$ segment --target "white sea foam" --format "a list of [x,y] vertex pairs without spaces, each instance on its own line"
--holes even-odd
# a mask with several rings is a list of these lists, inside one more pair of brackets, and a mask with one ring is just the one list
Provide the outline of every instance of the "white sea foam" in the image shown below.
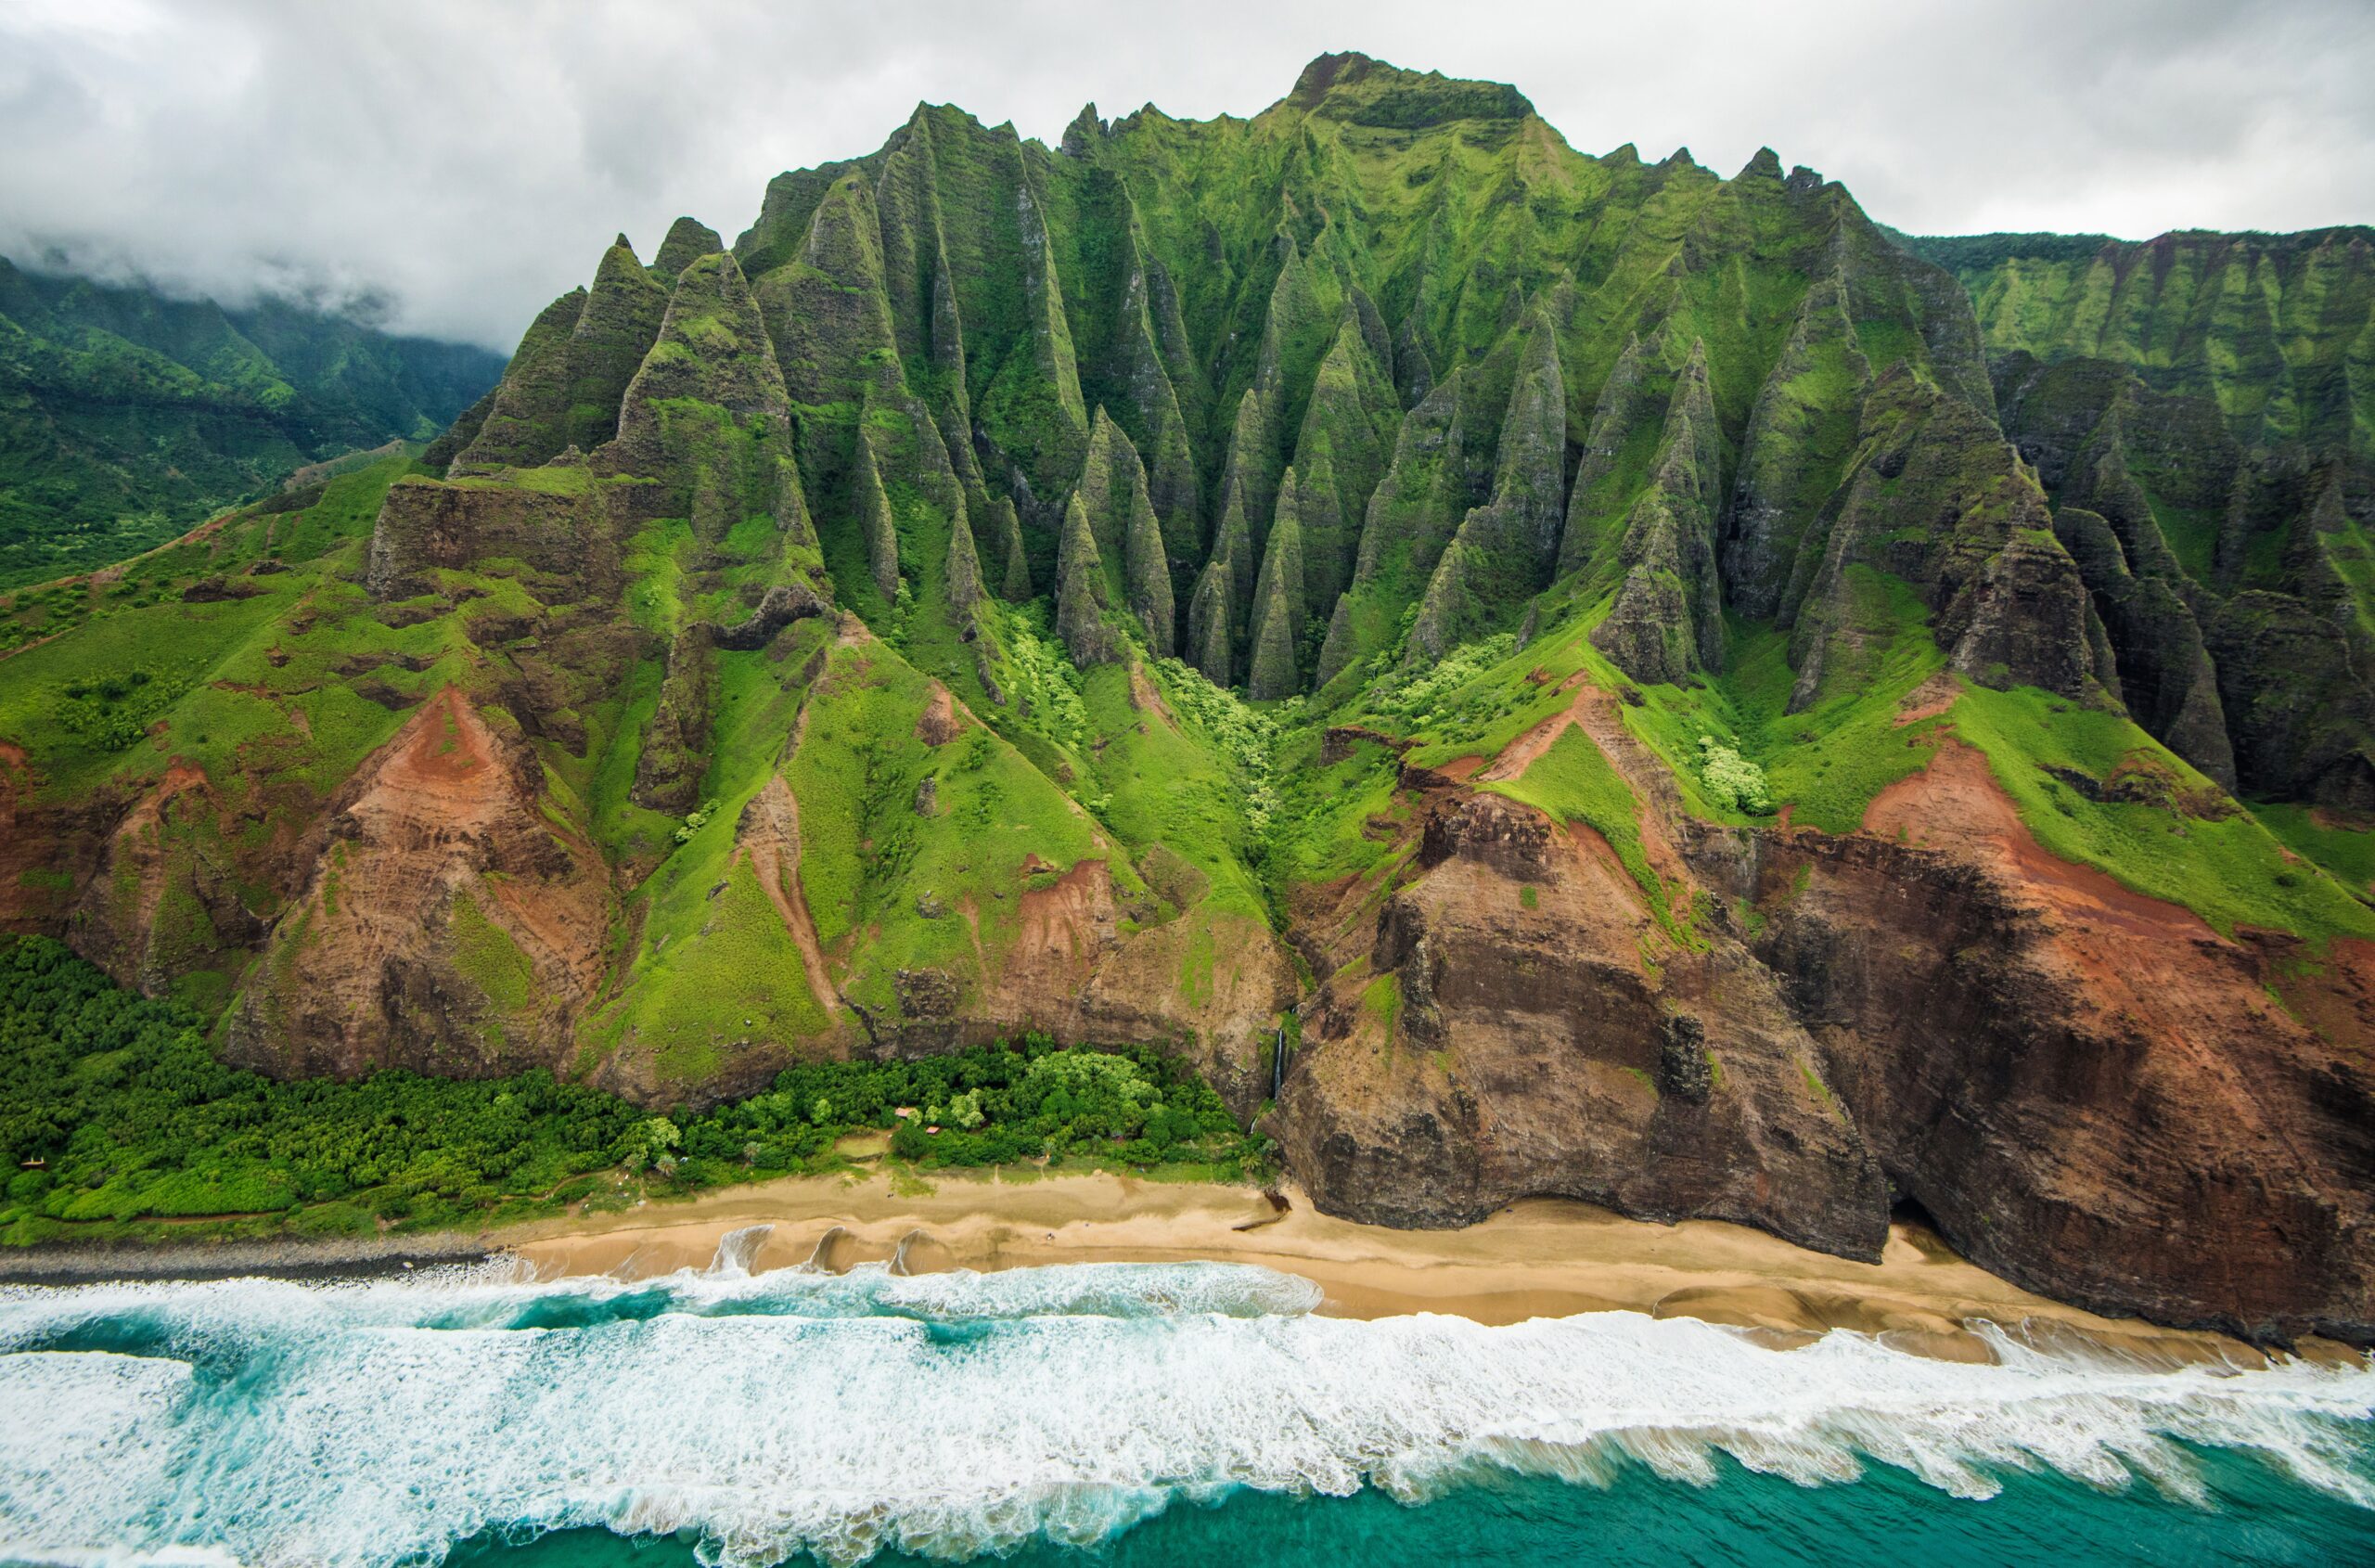
[[1988,1496],[2004,1469],[2048,1467],[2107,1486],[2145,1479],[2183,1497],[2195,1485],[2183,1442],[2259,1450],[2306,1482],[2375,1508],[2348,1447],[2375,1411],[2375,1374],[2292,1364],[2261,1371],[2159,1370],[2043,1353],[1996,1335],[1995,1367],[1927,1361],[1846,1332],[1784,1353],[1714,1325],[1610,1312],[1496,1329],[1434,1315],[1364,1322],[1312,1317],[1308,1283],[1245,1266],[1098,1266],[901,1278],[878,1270],[743,1276],[739,1250],[723,1248],[716,1270],[658,1281],[520,1283],[487,1270],[439,1270],[410,1280],[330,1285],[257,1281],[0,1292],[0,1552],[78,1561],[197,1548],[249,1563],[391,1563],[494,1526],[604,1525],[623,1531],[699,1531],[719,1562],[772,1562],[803,1546],[845,1562],[887,1546],[958,1557],[1042,1536],[1092,1543],[1182,1497],[1240,1487],[1344,1494],[1368,1484],[1417,1497],[1484,1466],[1598,1481],[1629,1458],[1681,1483],[1712,1480],[1715,1454],[1805,1484],[1847,1481],[1879,1461],[1959,1496]]

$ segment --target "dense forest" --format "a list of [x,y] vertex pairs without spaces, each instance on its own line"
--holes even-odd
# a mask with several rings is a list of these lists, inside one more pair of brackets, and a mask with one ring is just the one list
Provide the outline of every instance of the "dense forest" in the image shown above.
[[23,937],[0,945],[0,1156],[10,1173],[0,1212],[0,1243],[257,1234],[364,1235],[521,1221],[581,1205],[613,1207],[771,1176],[853,1168],[844,1142],[869,1130],[890,1131],[889,1156],[899,1164],[933,1168],[1071,1162],[1236,1176],[1262,1168],[1261,1143],[1243,1135],[1213,1091],[1159,1052],[1065,1050],[1039,1036],[911,1062],[823,1061],[784,1071],[769,1091],[700,1113],[648,1114],[611,1095],[534,1070],[499,1080],[458,1081],[392,1069],[354,1082],[276,1082],[218,1061],[190,1011],[122,988],[53,940]]

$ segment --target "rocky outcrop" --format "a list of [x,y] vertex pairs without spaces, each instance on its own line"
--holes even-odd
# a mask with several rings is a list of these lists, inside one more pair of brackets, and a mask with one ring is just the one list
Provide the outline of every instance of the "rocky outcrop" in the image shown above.
[[1323,991],[1274,1124],[1292,1168],[1322,1208],[1370,1222],[1431,1226],[1466,1224],[1521,1196],[1558,1193],[1658,1219],[1725,1217],[1849,1256],[1875,1257],[1887,1231],[1888,1199],[1878,1164],[1818,1077],[1815,1047],[1791,1013],[1776,979],[1727,936],[1694,950],[1667,947],[1641,894],[1604,841],[1586,828],[1560,829],[1527,805],[1483,793],[1441,801],[1425,818],[1417,877],[1383,904],[1364,953],[1352,955]]
[[[87,880],[71,919],[80,952],[120,982],[156,996],[201,970],[226,976],[239,972],[264,929],[243,897],[243,868],[214,831],[225,816],[225,804],[202,769],[185,763],[169,765],[157,782],[134,800],[104,840],[104,860]],[[0,816],[0,825],[37,843],[43,825],[33,821],[19,825]]]
[[2215,661],[2239,774],[2247,781],[2355,811],[2375,810],[2375,751],[2367,739],[2375,729],[2375,699],[2364,670],[2368,649],[2345,626],[2291,594],[2247,590],[2217,608],[2204,632],[2205,645]]
[[2098,680],[2086,592],[2076,564],[2053,534],[2050,510],[2035,480],[1981,409],[1915,377],[1901,365],[1884,375],[1865,405],[1858,455],[1830,506],[1803,537],[1782,609],[1797,675],[1790,710],[1804,711],[1829,690],[1847,689],[1865,677],[1896,634],[1898,618],[1888,607],[1891,581],[1918,594],[1932,617],[1932,633],[1956,669],[1990,687],[2035,686],[2070,697],[2109,700]]
[[2181,592],[2182,581],[2159,572],[2139,576],[2130,569],[2128,554],[2109,521],[2082,508],[2065,505],[2055,513],[2055,533],[2073,559],[2116,655],[2119,693],[2132,716],[2145,728],[2223,788],[2233,790],[2238,781],[2215,674],[2193,612]]
[[574,1022],[600,982],[614,905],[607,868],[591,844],[558,829],[543,811],[541,767],[520,739],[449,688],[427,703],[340,791],[315,834],[312,883],[278,918],[227,1025],[225,1047],[234,1060],[279,1074],[355,1075],[391,1065],[459,1077],[563,1065],[572,1049]]
[[546,580],[547,592],[574,600],[617,581],[617,555],[604,493],[587,482],[552,488],[521,486],[491,480],[447,482],[413,478],[391,485],[374,525],[366,574],[366,587],[378,599],[404,598],[433,589],[439,571],[468,571],[489,560],[519,561]]
[[639,806],[673,816],[685,816],[700,803],[701,784],[709,765],[709,748],[715,675],[714,633],[704,623],[681,631],[670,645],[658,705],[638,752],[630,798]]
[[709,622],[695,623],[688,630],[701,633],[713,648],[734,651],[752,651],[764,648],[781,629],[796,621],[829,613],[830,605],[804,585],[779,585],[769,587],[747,619],[729,626]]

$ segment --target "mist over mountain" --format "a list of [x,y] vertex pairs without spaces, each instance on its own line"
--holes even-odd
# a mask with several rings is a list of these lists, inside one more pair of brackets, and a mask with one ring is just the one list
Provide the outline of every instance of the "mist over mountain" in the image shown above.
[[350,318],[270,297],[230,311],[209,300],[173,297],[143,283],[121,285],[22,269],[0,257],[0,586],[36,582],[117,560],[173,537],[215,508],[270,488],[303,466],[397,441],[430,439],[500,374],[501,358],[468,345],[387,335]]

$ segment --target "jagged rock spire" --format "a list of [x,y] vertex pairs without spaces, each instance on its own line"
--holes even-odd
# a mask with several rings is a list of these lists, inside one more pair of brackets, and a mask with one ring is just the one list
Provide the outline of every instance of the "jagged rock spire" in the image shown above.
[[1077,492],[1068,500],[1059,550],[1056,630],[1076,663],[1084,667],[1119,658],[1120,641],[1105,617],[1110,603],[1106,574],[1085,508]]
[[1492,499],[1470,512],[1434,571],[1411,632],[1411,656],[1435,658],[1479,633],[1549,582],[1564,503],[1565,391],[1555,330],[1545,310],[1535,308],[1502,422]]
[[1624,673],[1644,683],[1676,682],[1696,670],[1718,668],[1722,659],[1721,590],[1715,561],[1714,514],[1723,452],[1713,406],[1704,345],[1697,341],[1675,380],[1650,484],[1624,518],[1620,559],[1625,573],[1611,610],[1591,638]]
[[694,260],[725,250],[722,239],[716,231],[688,216],[679,216],[672,225],[656,255],[652,269],[665,282],[673,284]]
[[588,293],[581,287],[562,296],[540,313],[525,333],[494,393],[494,400],[475,438],[456,457],[452,468],[457,473],[505,466],[530,466],[548,460],[567,445],[563,425],[569,384],[568,344]]
[[1828,264],[1809,284],[1784,351],[1757,395],[1741,444],[1740,469],[1726,518],[1723,566],[1728,600],[1744,615],[1765,619],[1779,610],[1802,535],[1852,454],[1860,408],[1873,378],[1852,321],[1843,233],[1832,242]]
[[813,543],[809,509],[794,452],[790,412],[769,336],[738,263],[721,251],[695,260],[676,281],[656,340],[623,393],[615,441],[602,450],[602,467],[610,472],[653,482],[633,493],[645,516],[685,517],[704,544],[718,546],[738,524],[760,515],[771,516],[786,545]]
[[[1192,376],[1195,367],[1175,296],[1158,266],[1148,258],[1134,202],[1122,233],[1129,265],[1117,313],[1108,374],[1138,436],[1149,496],[1171,562],[1193,563],[1201,546],[1202,495],[1184,405],[1163,341],[1166,333],[1176,334],[1171,352]],[[1158,318],[1167,310],[1169,320],[1159,325]]]
[[[1305,260],[1291,233],[1280,231],[1274,242],[1281,262],[1267,303],[1253,379],[1239,402],[1232,430],[1223,478],[1224,497],[1234,492],[1255,526],[1273,512],[1285,456],[1283,448],[1297,392],[1296,378],[1322,353],[1330,321],[1322,312]],[[1252,542],[1259,547],[1266,541],[1258,535]]]
[[1010,603],[1024,603],[1033,596],[1025,546],[1014,503],[1004,495],[992,498],[988,504],[988,534],[994,557],[999,560],[999,596]]
[[1136,448],[1102,406],[1096,412],[1084,467],[1074,493],[1083,505],[1109,575],[1111,602],[1125,605],[1142,624],[1149,651],[1167,657],[1175,647],[1176,621],[1169,559],[1151,503],[1148,477]]
[[1650,381],[1651,352],[1637,333],[1630,335],[1602,384],[1573,478],[1556,573],[1561,577],[1601,559],[1604,545],[1612,549],[1616,533],[1610,521],[1620,513],[1624,497],[1609,494],[1611,482],[1618,482],[1617,463],[1635,426],[1644,420],[1663,416]]
[[984,598],[980,562],[975,541],[966,512],[961,507],[951,522],[950,543],[945,564],[945,590],[950,607],[962,618],[979,605]]
[[854,477],[854,496],[869,573],[876,588],[886,600],[895,599],[901,578],[897,534],[888,497],[881,481],[873,441],[862,435]]
[[1231,682],[1233,637],[1230,581],[1232,568],[1228,559],[1217,558],[1208,564],[1199,580],[1188,610],[1187,660],[1215,684],[1226,686]]
[[671,291],[640,263],[623,234],[603,252],[591,289],[573,290],[541,314],[520,344],[474,438],[457,456],[456,470],[531,466],[549,460],[572,444],[588,453],[615,435],[624,392],[660,332]]
[[1299,514],[1300,487],[1291,468],[1282,478],[1277,506],[1256,588],[1248,669],[1248,694],[1256,700],[1286,697],[1300,689],[1299,653],[1305,625],[1304,558]]
[[1169,564],[1162,537],[1150,507],[1142,505],[1133,508],[1125,538],[1124,572],[1128,606],[1145,630],[1149,650],[1157,657],[1169,657],[1175,650],[1176,616]]
[[671,295],[640,263],[622,238],[603,256],[566,348],[569,380],[561,431],[564,445],[573,444],[589,453],[617,434],[621,408],[627,388],[660,334]]
[[1294,465],[1303,475],[1305,493],[1298,508],[1304,546],[1309,613],[1326,617],[1354,577],[1363,521],[1393,448],[1402,416],[1386,371],[1377,359],[1360,307],[1367,298],[1353,289],[1341,315],[1334,340],[1317,369],[1297,444]]

